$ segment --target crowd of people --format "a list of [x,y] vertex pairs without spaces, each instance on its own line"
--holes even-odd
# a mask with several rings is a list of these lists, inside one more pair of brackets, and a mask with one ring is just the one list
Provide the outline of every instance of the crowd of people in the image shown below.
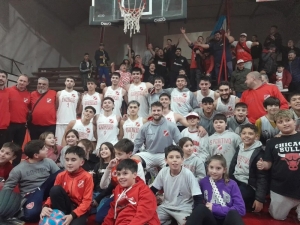
[[[248,42],[246,32],[241,34],[238,42],[228,32],[219,31],[206,44],[201,36],[194,42],[190,41],[182,27],[181,32],[192,52],[190,65],[177,46],[170,39],[165,49],[153,48],[150,43],[144,57],[135,54],[128,45],[128,56],[116,71],[114,62],[109,65],[109,56],[102,43],[95,54],[99,82],[92,78],[93,64],[86,52],[80,66],[83,94],[74,90],[75,78],[68,75],[65,80],[65,89],[57,92],[52,90],[46,77],[39,77],[36,91],[28,92],[26,88],[30,78],[24,74],[20,75],[15,86],[6,88],[8,73],[0,70],[0,105],[1,109],[0,134],[0,199],[5,199],[0,204],[0,222],[20,225],[24,221],[29,222],[46,221],[56,216],[59,209],[64,225],[86,224],[89,214],[97,214],[95,223],[104,225],[123,224],[168,224],[172,221],[180,225],[213,224],[237,225],[244,224],[242,218],[247,211],[260,212],[269,194],[271,199],[269,211],[273,219],[284,220],[295,206],[300,221],[300,209],[299,180],[294,178],[300,175],[299,163],[300,99],[299,83],[300,79],[300,58],[296,57],[299,52],[290,41],[287,47],[282,46],[282,40],[276,26],[272,26],[270,32],[263,45],[259,43],[256,35]],[[217,77],[226,78],[227,73],[229,81],[222,80],[213,91],[211,81]],[[28,128],[31,140],[21,149]],[[291,92],[287,100],[280,92],[288,88]],[[222,66],[222,55],[226,56],[226,74]],[[263,79],[268,78],[273,84]],[[281,54],[282,60],[278,63]]]

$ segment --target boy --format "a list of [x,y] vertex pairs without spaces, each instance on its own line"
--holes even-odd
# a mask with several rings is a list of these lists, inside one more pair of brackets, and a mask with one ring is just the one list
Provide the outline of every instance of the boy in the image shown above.
[[124,159],[118,164],[116,169],[117,173],[118,184],[114,191],[114,200],[111,204],[110,209],[102,225],[108,225],[121,224],[125,225],[134,224],[143,224],[160,225],[156,210],[157,206],[156,199],[152,192],[146,184],[137,175],[138,165],[134,160],[130,159]]
[[271,78],[272,83],[275,83],[279,90],[289,89],[288,88],[292,80],[292,77],[289,71],[285,69],[283,65],[278,64],[276,73],[273,74]]
[[[118,184],[116,168],[119,162],[123,161],[122,160],[130,158],[132,154],[134,147],[134,146],[133,142],[128,139],[124,138],[119,141],[114,145],[115,155],[115,159],[112,159],[109,163],[101,179],[100,184],[100,188],[105,190],[99,195],[94,199],[93,204],[94,206],[98,206],[98,205],[103,198],[111,195],[113,190],[117,185]],[[110,200],[107,200],[97,213],[96,216],[96,222],[100,223],[101,224],[107,214],[110,207],[110,203],[112,202],[113,198],[110,198]],[[143,167],[140,161],[136,160],[135,160],[138,165],[138,169],[137,174],[143,181],[145,181],[145,177]]]
[[241,134],[242,143],[238,147],[234,156],[231,163],[229,171],[230,177],[237,182],[246,205],[249,209],[254,208],[254,212],[259,212],[262,210],[265,199],[268,189],[268,185],[267,172],[258,170],[256,164],[259,160],[264,155],[264,151],[262,147],[262,143],[260,141],[256,140],[258,136],[258,130],[256,126],[251,124],[246,124],[241,127]]
[[189,125],[187,129],[186,127],[181,133],[182,137],[188,137],[192,139],[195,148],[194,151],[195,154],[201,154],[207,147],[208,149],[208,134],[202,137],[199,136],[198,131],[198,126],[200,119],[199,115],[195,112],[190,112],[186,117],[186,119]]
[[[213,125],[216,132],[212,135],[209,138],[209,146],[207,154],[207,157],[217,154],[222,154],[226,160],[226,164],[229,165],[231,164],[231,161],[235,153],[237,148],[241,142],[241,140],[240,136],[233,132],[226,130],[227,123],[227,119],[225,115],[223,114],[216,114],[213,119]],[[227,168],[229,171],[229,166]]]
[[295,129],[295,122],[292,111],[286,110],[281,110],[273,117],[276,124],[281,133],[281,137],[271,139],[267,144],[265,151],[264,160],[260,159],[257,165],[258,169],[263,170],[271,170],[270,175],[271,176],[270,193],[271,201],[269,211],[272,217],[277,220],[285,220],[291,209],[297,207],[298,220],[300,220],[300,194],[299,190],[300,182],[300,170],[298,164],[300,156],[299,155],[299,147],[300,133],[297,133]]
[[14,168],[13,167],[10,161],[11,161],[18,157],[21,153],[21,148],[15,144],[11,142],[6,142],[8,143],[4,143],[0,151],[0,190],[1,190],[5,182],[9,176],[10,171]]
[[195,208],[201,203],[202,199],[202,194],[199,185],[192,172],[188,169],[182,166],[183,162],[183,151],[179,146],[171,145],[165,149],[165,157],[166,163],[170,166],[162,168],[159,172],[152,185],[151,189],[155,195],[159,190],[164,190],[164,199],[161,205],[157,209],[158,216],[161,224],[163,224],[169,221],[173,218],[176,220],[179,225],[182,225],[186,223],[186,219],[192,212],[193,207]]
[[299,132],[300,132],[300,101],[300,93],[298,92],[299,93],[295,92],[297,93],[292,93],[289,97],[289,104],[291,108],[290,111],[293,113],[294,119],[296,122],[296,131]]
[[228,130],[234,132],[239,135],[240,133],[241,126],[250,123],[247,117],[248,112],[248,108],[247,104],[243,103],[244,102],[240,102],[235,105],[234,114],[234,116],[232,117],[227,118]]
[[258,119],[255,123],[258,129],[258,133],[260,140],[265,147],[267,141],[272,138],[279,133],[279,131],[274,120],[274,118],[275,114],[279,111],[280,107],[280,100],[274,97],[270,97],[263,101],[264,110],[268,111],[266,115]]
[[36,222],[39,220],[39,216],[42,209],[42,203],[49,195],[49,189],[53,186],[56,176],[60,171],[59,167],[56,165],[52,159],[48,159],[47,156],[48,149],[44,147],[44,142],[41,140],[34,140],[29,142],[25,145],[24,152],[28,159],[23,161],[18,165],[12,169],[7,180],[4,185],[3,190],[7,189],[12,190],[18,185],[20,190],[20,194],[24,197],[25,201],[21,219],[27,222]]
[[42,220],[44,216],[50,216],[52,209],[57,209],[63,212],[66,215],[62,218],[65,220],[64,224],[78,225],[82,225],[86,224],[92,199],[93,189],[94,185],[92,176],[82,168],[83,163],[84,165],[85,151],[81,147],[77,146],[72,146],[66,150],[65,157],[66,167],[66,171],[61,172],[57,177],[54,184],[50,191],[50,196],[46,201],[43,207],[42,211],[40,215],[40,219]]

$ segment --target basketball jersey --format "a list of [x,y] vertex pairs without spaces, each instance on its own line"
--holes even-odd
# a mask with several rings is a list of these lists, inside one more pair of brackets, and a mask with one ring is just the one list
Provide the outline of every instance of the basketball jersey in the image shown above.
[[94,152],[97,156],[98,155],[100,146],[104,142],[109,142],[113,145],[117,143],[118,142],[118,138],[117,137],[119,132],[117,116],[113,114],[107,117],[103,114],[99,114],[97,122],[97,137],[98,137],[96,149]]
[[57,124],[68,124],[70,121],[75,120],[76,120],[76,110],[79,98],[78,93],[78,92],[74,90],[70,92],[65,91],[67,90],[62,90],[60,95],[59,98],[59,106],[57,112]]
[[91,141],[92,141],[93,137],[94,137],[93,134],[93,124],[90,122],[87,126],[83,125],[82,121],[79,119],[80,120],[76,120],[76,122],[72,128],[73,129],[77,130],[79,134],[79,140],[83,139],[87,139]]
[[171,107],[172,111],[179,114],[183,116],[185,116],[190,112],[193,110],[193,109],[190,104],[190,91],[180,91],[176,88],[175,87],[171,93]]
[[137,119],[133,121],[129,118],[124,122],[123,126],[124,136],[123,138],[126,138],[134,142],[135,139],[139,131],[143,124],[143,119],[142,117],[138,117]]
[[233,116],[234,114],[236,96],[231,95],[229,99],[229,102],[226,104],[225,104],[221,101],[221,97],[218,98],[217,102],[216,111],[220,113],[222,113],[228,117]]
[[197,93],[197,97],[196,95],[197,101],[198,102],[200,109],[202,106],[202,99],[205,97],[210,97],[214,100],[215,100],[214,93],[216,93],[212,90],[209,90],[209,94],[207,96],[203,96],[201,92],[201,90],[199,90],[195,93]]
[[111,97],[114,101],[114,105],[113,114],[118,115],[116,116],[121,116],[121,110],[123,99],[123,97],[122,92],[123,88],[119,87],[115,90],[114,91],[110,85],[106,90],[104,98],[105,97]]
[[261,135],[264,140],[267,141],[272,138],[280,132],[278,128],[276,127],[274,128],[266,116],[262,116],[264,117],[261,117]]
[[101,100],[98,92],[96,92],[92,95],[87,94],[89,93],[83,95],[82,100],[83,112],[85,108],[85,107],[90,106],[94,107],[96,111],[96,114],[99,114],[100,113],[101,105]]
[[169,121],[175,124],[176,124],[175,115],[174,117],[174,113],[175,112],[171,111],[166,115],[163,116]]
[[128,100],[129,102],[133,100],[135,100],[139,102],[140,104],[139,112],[138,113],[139,117],[143,117],[144,118],[148,117],[149,109],[149,107],[147,99],[148,92],[146,84],[147,83],[141,82],[139,85],[131,84],[128,91]]

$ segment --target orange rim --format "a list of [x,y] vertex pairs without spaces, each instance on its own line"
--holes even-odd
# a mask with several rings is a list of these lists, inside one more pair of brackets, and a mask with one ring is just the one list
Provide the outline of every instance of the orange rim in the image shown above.
[[[139,11],[140,9],[140,7],[138,8],[132,9],[126,8],[121,6],[121,0],[118,0],[119,6],[124,10],[129,11],[127,12]],[[142,7],[141,8],[145,8],[146,4],[146,0],[143,0],[144,3]]]

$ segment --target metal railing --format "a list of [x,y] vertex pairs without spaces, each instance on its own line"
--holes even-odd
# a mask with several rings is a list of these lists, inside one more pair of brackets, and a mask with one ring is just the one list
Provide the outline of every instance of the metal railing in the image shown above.
[[[25,65],[21,62],[17,61],[13,59],[0,54],[0,57],[4,58],[11,61],[11,65],[10,72],[8,71],[3,70],[6,72],[10,75],[14,76],[19,77],[19,75],[13,73],[14,66],[16,66],[16,67],[20,73],[21,75],[22,73],[18,65],[18,64],[21,65]],[[9,81],[10,82],[16,83],[16,81],[15,80],[7,79],[7,86]]]

